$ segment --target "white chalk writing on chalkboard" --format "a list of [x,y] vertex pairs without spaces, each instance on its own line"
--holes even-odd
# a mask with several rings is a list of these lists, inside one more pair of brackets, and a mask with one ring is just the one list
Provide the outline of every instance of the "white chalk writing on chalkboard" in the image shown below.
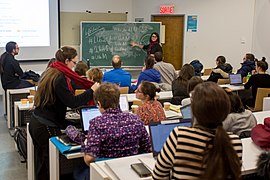
[[[118,23],[120,22],[114,24],[109,22],[107,24],[97,23],[91,22],[88,27],[85,24],[85,30],[81,33],[83,33],[84,42],[82,44],[84,51],[81,53],[87,55],[83,55],[83,59],[89,58],[91,62],[95,62],[99,61],[101,65],[102,64],[110,64],[111,57],[116,54],[120,55],[122,58],[122,60],[133,61],[137,64],[140,64],[131,59],[139,58],[141,62],[141,66],[143,65],[143,61],[146,55],[146,52],[139,48],[135,48],[130,45],[130,41],[137,42],[141,44],[145,44],[149,43],[149,39],[150,35],[154,30],[153,25],[148,23],[140,23],[142,24],[134,23]],[[159,23],[155,25],[158,26],[158,32],[159,30]]]

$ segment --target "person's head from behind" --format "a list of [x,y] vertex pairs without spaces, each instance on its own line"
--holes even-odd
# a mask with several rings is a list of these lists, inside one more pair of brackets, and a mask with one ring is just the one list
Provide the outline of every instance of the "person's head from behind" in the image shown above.
[[80,61],[76,63],[75,70],[74,71],[80,76],[86,76],[86,71],[89,69],[87,64],[83,61]]
[[218,56],[216,59],[216,65],[218,66],[222,64],[225,64],[226,62],[226,58],[223,56]]
[[159,92],[160,90],[161,89],[157,88],[156,87],[153,83],[146,81],[142,81],[138,87],[135,92],[136,94],[136,98],[141,100],[144,101],[154,100],[156,96],[156,92]]
[[195,119],[194,127],[199,127],[212,134],[213,134],[213,138],[210,138],[206,148],[202,163],[206,166],[205,172],[200,179],[211,179],[214,177],[220,177],[220,179],[226,179],[230,177],[230,179],[240,179],[241,175],[241,164],[236,152],[233,147],[230,139],[226,131],[222,128],[222,123],[230,112],[230,108],[231,106],[229,98],[225,91],[215,83],[211,82],[207,82],[197,85],[195,88],[191,98],[191,106],[193,115]]
[[155,63],[155,59],[150,55],[148,55],[145,60],[144,62],[145,66],[145,70],[153,68],[153,67]]
[[112,66],[115,68],[121,68],[122,64],[121,57],[118,55],[114,55],[112,58]]
[[266,61],[265,57],[263,57],[262,60],[256,62],[256,71],[259,72],[266,72],[268,68],[268,63]]
[[245,111],[245,109],[239,96],[231,91],[230,89],[225,89],[225,91],[227,94],[230,100],[231,105],[231,109],[230,113],[241,113]]
[[153,32],[150,37],[149,41],[151,42],[149,43],[154,43],[152,42],[156,43],[160,43],[160,38],[158,33],[157,32]]
[[179,78],[180,78],[187,81],[190,79],[194,76],[195,76],[195,71],[192,65],[188,64],[185,64],[181,69],[179,73]]
[[119,107],[120,90],[119,89],[117,86],[117,85],[109,83],[102,83],[94,92],[94,99],[96,103],[97,103],[99,108],[101,112],[105,112],[103,111],[106,110],[110,108],[115,108]]
[[161,62],[163,60],[163,56],[162,52],[155,52],[154,57],[156,61],[157,62]]
[[197,85],[204,82],[201,77],[197,76],[193,76],[188,82],[188,88],[187,89],[189,94],[192,92]]
[[65,46],[61,48],[56,52],[55,56],[56,60],[61,62],[65,64],[65,65],[71,69],[74,68],[77,63],[77,53],[76,49],[73,48],[68,46]]
[[86,73],[87,78],[90,80],[92,80],[92,81],[101,83],[103,75],[103,73],[100,68],[91,68],[93,69],[89,69]]
[[246,53],[243,59],[243,61],[255,61],[255,56],[254,55],[250,53]]
[[10,54],[17,55],[18,55],[19,51],[19,48],[17,43],[12,41],[11,41],[7,43],[6,46],[6,52]]

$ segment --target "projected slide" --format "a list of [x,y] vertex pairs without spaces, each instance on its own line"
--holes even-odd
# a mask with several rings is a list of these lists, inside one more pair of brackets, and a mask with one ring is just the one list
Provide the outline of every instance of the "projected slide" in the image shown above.
[[31,47],[46,46],[50,46],[50,39],[49,4],[49,0],[1,0],[0,3],[0,47],[4,47],[8,41],[14,41],[18,43],[20,47]]

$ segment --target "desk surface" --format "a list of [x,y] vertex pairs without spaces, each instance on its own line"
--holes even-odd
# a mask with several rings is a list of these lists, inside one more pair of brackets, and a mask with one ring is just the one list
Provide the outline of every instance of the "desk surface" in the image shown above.
[[264,124],[264,118],[269,117],[270,117],[270,109],[269,111],[265,111],[255,112],[253,113],[257,121],[257,124]]
[[[155,160],[152,155],[152,153],[146,153],[148,154],[144,154],[126,157],[120,158],[104,161],[93,163],[90,164],[90,179],[96,179],[100,178],[99,174],[95,172],[101,171],[106,174],[105,175],[113,180],[118,179],[126,179],[121,177],[124,177],[129,176],[129,179],[138,179],[138,177],[136,173],[130,168],[130,164],[140,162],[139,159],[140,159],[148,166],[152,169],[153,169],[155,164]],[[260,154],[260,153],[264,151],[262,150],[252,142],[251,138],[244,138],[246,139],[241,139],[243,146],[243,154],[242,175],[250,174],[255,172],[257,159]],[[147,178],[150,179],[152,178]]]
[[[173,97],[172,92],[173,91],[163,91],[165,92],[161,92],[157,93],[158,99],[163,100],[169,99],[167,100],[169,100]],[[126,94],[128,99],[128,102],[133,102],[133,100],[138,100],[136,97],[136,93],[129,93],[131,94]]]

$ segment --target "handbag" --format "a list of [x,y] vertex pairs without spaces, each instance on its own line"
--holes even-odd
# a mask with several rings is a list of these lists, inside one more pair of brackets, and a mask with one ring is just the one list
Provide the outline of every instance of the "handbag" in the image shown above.
[[270,150],[270,117],[264,119],[264,124],[259,124],[254,127],[251,132],[251,138],[255,144],[263,149]]

